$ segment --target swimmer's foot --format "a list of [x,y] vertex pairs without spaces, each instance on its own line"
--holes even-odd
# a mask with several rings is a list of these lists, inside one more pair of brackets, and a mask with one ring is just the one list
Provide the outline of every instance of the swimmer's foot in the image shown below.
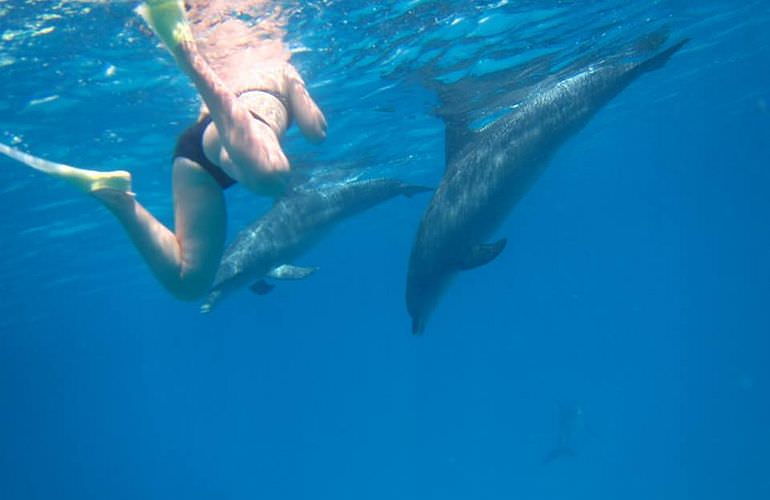
[[135,9],[159,37],[171,53],[176,55],[179,44],[183,42],[193,42],[193,36],[185,15],[184,3],[180,0],[147,0]]
[[120,170],[114,171],[98,171],[78,168],[63,164],[56,163],[25,153],[4,144],[0,143],[0,153],[5,155],[35,169],[57,178],[62,179],[74,185],[82,192],[89,193],[99,190],[107,189],[130,194],[131,190],[131,176],[129,172]]

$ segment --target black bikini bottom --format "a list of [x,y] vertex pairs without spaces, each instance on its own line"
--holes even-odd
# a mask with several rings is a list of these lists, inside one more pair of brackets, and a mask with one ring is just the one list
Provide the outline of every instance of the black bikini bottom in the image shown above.
[[196,123],[186,129],[178,138],[174,152],[173,158],[183,157],[190,160],[198,164],[208,172],[224,190],[237,182],[224,172],[222,168],[216,165],[207,158],[203,150],[203,135],[206,127],[213,121],[209,114]]

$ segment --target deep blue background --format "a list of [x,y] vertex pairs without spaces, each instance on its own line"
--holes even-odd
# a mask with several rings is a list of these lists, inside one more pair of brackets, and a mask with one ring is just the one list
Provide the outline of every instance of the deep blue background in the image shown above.
[[[479,1],[463,15],[480,33],[463,29],[445,45],[458,52],[489,36],[497,48],[529,40],[578,53],[602,32],[578,22],[583,14],[618,40],[630,40],[657,22],[694,41],[662,70],[641,77],[558,152],[548,170],[500,229],[510,245],[494,263],[461,276],[436,311],[423,338],[411,337],[403,299],[409,247],[427,198],[397,199],[341,225],[328,239],[300,260],[322,269],[305,282],[279,284],[269,296],[236,295],[209,317],[197,314],[197,305],[176,302],[155,283],[115,222],[91,200],[5,159],[0,159],[0,499],[272,498],[359,499],[565,499],[770,499],[770,140],[770,7],[763,3],[708,1],[692,7],[680,2],[659,2],[639,16],[607,2],[527,2],[512,18]],[[195,95],[130,12],[130,4],[0,5],[0,32],[13,34],[0,50],[0,139],[51,159],[83,166],[132,169],[139,198],[170,221],[168,154],[174,137],[195,114]],[[436,98],[412,77],[432,48],[430,36],[451,23],[453,2],[388,3],[388,16],[373,7],[354,11],[351,2],[317,2],[300,9],[290,39],[297,49],[302,39],[312,51],[298,51],[297,61],[330,120],[330,140],[321,147],[307,146],[292,132],[286,148],[300,162],[436,183],[443,168],[442,122],[429,115]],[[557,436],[557,404],[576,401],[583,411],[573,441],[577,456],[542,465]],[[236,187],[228,193],[232,234],[268,206]],[[389,63],[390,47],[420,48],[407,66]],[[521,21],[538,18],[537,9],[562,8],[553,24]],[[58,27],[51,33],[31,38],[35,20]],[[533,42],[520,55],[524,61],[541,47]],[[431,16],[408,9],[425,5]],[[39,20],[54,11],[63,19]]]

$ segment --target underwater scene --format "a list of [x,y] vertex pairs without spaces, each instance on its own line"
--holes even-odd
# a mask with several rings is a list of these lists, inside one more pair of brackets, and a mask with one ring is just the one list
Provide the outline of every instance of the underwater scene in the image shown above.
[[766,0],[307,0],[0,0],[0,500],[57,499],[486,499],[760,500],[770,498],[770,3]]

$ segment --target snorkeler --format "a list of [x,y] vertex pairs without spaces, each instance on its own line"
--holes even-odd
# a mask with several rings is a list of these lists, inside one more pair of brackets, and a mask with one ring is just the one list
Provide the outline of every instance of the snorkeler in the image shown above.
[[[264,1],[170,0],[147,0],[137,10],[173,55],[179,67],[194,84],[203,102],[199,120],[179,136],[173,159],[174,232],[166,227],[136,201],[131,189],[131,175],[125,171],[99,172],[50,162],[0,144],[0,152],[32,167],[67,181],[101,201],[118,219],[158,280],[178,299],[193,300],[205,294],[212,282],[224,248],[226,217],[223,190],[238,181],[257,194],[272,196],[280,194],[286,185],[289,163],[280,146],[279,138],[294,119],[307,139],[319,141],[326,137],[326,122],[323,114],[309,95],[301,78],[289,61],[290,54],[280,39],[281,22],[272,19],[253,27],[227,13],[242,12],[235,4],[262,5]],[[255,30],[261,30],[262,37],[255,35]]]

